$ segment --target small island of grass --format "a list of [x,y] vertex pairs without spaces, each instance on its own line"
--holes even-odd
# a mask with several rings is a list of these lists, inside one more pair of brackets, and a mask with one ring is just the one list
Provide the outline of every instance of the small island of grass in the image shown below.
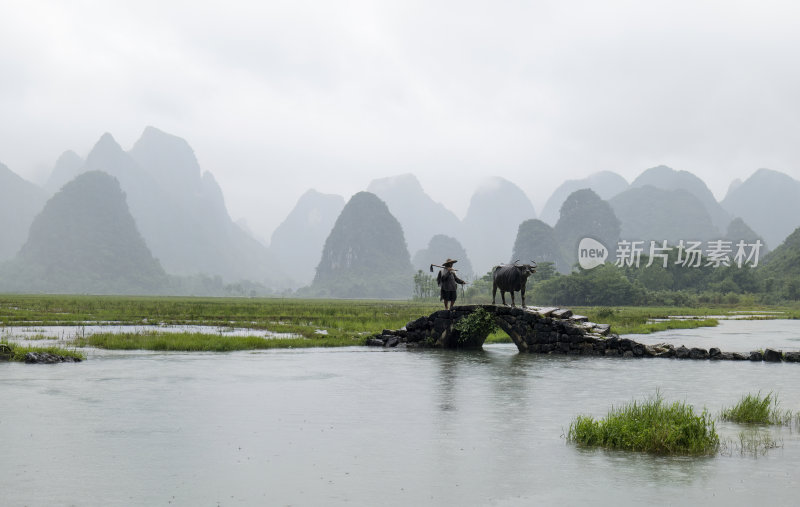
[[744,395],[737,404],[730,408],[723,409],[720,415],[720,420],[746,424],[785,425],[791,424],[793,417],[792,412],[788,410],[780,410],[777,397],[771,392],[762,397],[760,392],[755,395],[751,394]]
[[48,347],[24,346],[8,342],[0,342],[0,360],[20,362],[77,362],[85,359],[85,355],[75,350],[71,350],[53,346]]
[[582,446],[634,451],[665,455],[710,455],[716,453],[720,444],[713,420],[705,410],[700,414],[695,414],[692,407],[683,402],[665,403],[659,393],[654,398],[641,402],[634,401],[621,407],[613,408],[605,419],[595,419],[590,416],[577,416],[570,425],[566,440]]

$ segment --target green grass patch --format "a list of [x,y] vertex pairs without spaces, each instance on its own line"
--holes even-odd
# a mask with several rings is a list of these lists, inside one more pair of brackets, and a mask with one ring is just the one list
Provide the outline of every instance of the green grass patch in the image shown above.
[[[610,324],[612,332],[619,334],[645,334],[672,329],[691,329],[701,327],[713,327],[718,325],[718,320],[708,316],[713,315],[727,315],[728,310],[717,308],[654,307],[578,307],[571,309],[576,313],[585,315],[593,322]],[[695,317],[690,319],[670,319],[668,318],[675,315],[690,316]],[[653,322],[654,319],[669,319],[658,322]]]
[[513,341],[508,334],[501,330],[499,330],[490,334],[487,338],[484,343],[488,344],[495,343],[513,343]]
[[19,362],[24,362],[26,354],[30,352],[43,353],[47,353],[82,360],[86,359],[85,355],[79,351],[52,346],[44,347],[30,346],[26,346],[4,341],[0,343],[0,359],[2,359]]
[[713,318],[700,318],[696,319],[674,320],[655,322],[647,322],[640,324],[630,324],[623,326],[616,326],[612,324],[612,330],[619,334],[648,334],[660,331],[675,329],[692,329],[702,327],[714,327],[718,325],[719,321]]
[[716,453],[719,447],[719,437],[716,431],[714,422],[705,409],[701,414],[695,414],[692,407],[683,402],[666,403],[658,392],[653,398],[640,402],[635,401],[617,408],[612,408],[605,419],[595,419],[590,416],[577,416],[570,425],[566,440],[582,446],[642,452],[665,455],[708,455]]
[[158,324],[180,325],[184,324],[261,329],[279,333],[293,333],[315,341],[319,335],[316,330],[325,330],[330,338],[355,339],[380,332],[384,329],[399,329],[412,320],[440,309],[438,304],[402,301],[325,300],[313,299],[149,297],[114,296],[0,295],[0,331],[3,325],[77,325],[110,321],[121,324]]
[[266,338],[250,336],[223,336],[216,334],[192,333],[160,333],[156,331],[139,333],[98,333],[77,340],[76,345],[93,347],[112,350],[187,351],[227,352],[231,351],[282,348],[338,347],[345,346],[358,346],[366,344],[364,338],[333,337],[319,335],[312,338]]
[[794,418],[791,411],[779,409],[779,400],[771,392],[762,397],[760,392],[754,395],[750,394],[743,396],[737,404],[730,408],[723,409],[720,414],[720,420],[746,424],[790,425]]
[[[359,300],[335,300],[276,298],[244,298],[48,295],[0,295],[0,334],[4,326],[82,325],[107,322],[130,324],[206,325],[220,327],[240,327],[296,334],[314,342],[319,340],[318,329],[327,332],[327,344],[339,339],[346,343],[389,329],[399,329],[412,320],[440,309],[438,302]],[[612,332],[620,334],[649,333],[670,329],[691,328],[717,325],[716,315],[730,315],[745,311],[781,311],[785,313],[765,315],[765,318],[800,318],[800,307],[727,306],[701,307],[572,307],[575,313],[589,316],[590,321],[610,324]],[[502,331],[491,334],[485,343],[511,343],[510,338]],[[651,322],[671,315],[690,315],[697,319]]]

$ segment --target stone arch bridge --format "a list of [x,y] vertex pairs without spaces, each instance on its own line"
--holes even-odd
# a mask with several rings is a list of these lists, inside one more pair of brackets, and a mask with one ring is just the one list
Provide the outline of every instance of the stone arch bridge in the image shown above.
[[690,359],[712,359],[800,362],[800,352],[783,352],[767,349],[763,352],[755,351],[748,354],[723,352],[716,348],[711,349],[676,347],[670,344],[646,345],[611,333],[610,325],[589,322],[587,317],[573,314],[572,310],[555,307],[534,307],[518,308],[496,305],[464,305],[455,307],[451,310],[440,310],[412,321],[401,330],[386,330],[368,340],[367,345],[386,347],[468,349],[480,349],[488,336],[488,331],[470,336],[462,336],[456,325],[462,319],[480,310],[484,311],[512,340],[520,352],[604,356],[641,357],[670,357]]

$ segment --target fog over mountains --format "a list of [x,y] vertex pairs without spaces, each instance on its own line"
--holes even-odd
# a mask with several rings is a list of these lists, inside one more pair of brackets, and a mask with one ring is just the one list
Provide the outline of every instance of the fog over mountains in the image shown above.
[[17,252],[27,238],[29,228],[36,214],[42,209],[47,197],[46,192],[37,186],[21,178],[0,162],[0,261],[12,258]]
[[[800,225],[800,182],[782,173],[762,168],[744,181],[732,182],[727,196],[719,203],[702,180],[690,173],[663,166],[646,169],[630,183],[616,173],[607,171],[562,183],[548,199],[538,220],[529,195],[511,181],[497,175],[486,180],[473,193],[463,220],[429,195],[412,172],[363,182],[366,191],[349,200],[319,188],[306,190],[272,235],[269,247],[259,242],[230,219],[223,193],[212,174],[202,169],[187,141],[149,126],[130,150],[125,151],[110,134],[104,134],[85,157],[67,150],[55,163],[46,183],[40,187],[17,176],[12,170],[0,163],[0,290],[47,290],[48,284],[22,283],[21,272],[63,278],[64,266],[74,264],[76,273],[85,270],[91,252],[121,252],[119,244],[134,245],[133,237],[141,238],[136,261],[113,263],[93,261],[87,265],[101,265],[104,280],[124,280],[117,285],[96,283],[74,286],[85,292],[152,292],[163,276],[207,276],[229,284],[244,281],[269,292],[307,287],[306,294],[351,297],[400,297],[407,284],[401,279],[416,268],[443,261],[447,257],[458,258],[463,271],[480,277],[494,265],[517,259],[555,262],[559,271],[569,273],[575,261],[575,242],[587,235],[602,240],[612,250],[616,239],[662,241],[762,238],[772,250]],[[74,227],[74,220],[96,225],[97,235],[78,228],[90,250],[82,250],[59,232]],[[48,265],[37,252],[65,252],[62,260]],[[120,222],[117,228],[88,215],[86,208]],[[380,282],[382,269],[391,270],[391,282]],[[81,201],[101,203],[93,208],[82,207]],[[101,172],[114,178],[102,184]]]

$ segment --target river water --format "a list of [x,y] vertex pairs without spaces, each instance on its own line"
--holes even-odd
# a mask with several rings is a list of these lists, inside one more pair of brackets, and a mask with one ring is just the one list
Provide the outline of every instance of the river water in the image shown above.
[[[800,411],[800,364],[520,355],[512,345],[487,345],[482,352],[405,351],[358,348],[278,350],[216,354],[89,351],[89,360],[76,364],[44,365],[0,363],[0,505],[98,505],[387,505],[520,506],[535,505],[794,505],[800,485],[800,435],[789,428],[764,429],[783,446],[758,456],[735,453],[704,458],[656,457],[635,453],[583,450],[565,442],[564,434],[575,414],[605,415],[610,407],[661,393],[667,401],[684,401],[716,413],[749,392],[777,392],[784,408]],[[752,342],[746,350],[762,348],[762,340],[778,327],[800,337],[800,321],[723,322],[724,326],[746,325]],[[721,438],[735,438],[742,426],[718,422]],[[692,330],[702,341],[705,333],[720,333],[713,329]],[[655,335],[667,342],[677,331]],[[698,346],[681,334],[682,344]]]

